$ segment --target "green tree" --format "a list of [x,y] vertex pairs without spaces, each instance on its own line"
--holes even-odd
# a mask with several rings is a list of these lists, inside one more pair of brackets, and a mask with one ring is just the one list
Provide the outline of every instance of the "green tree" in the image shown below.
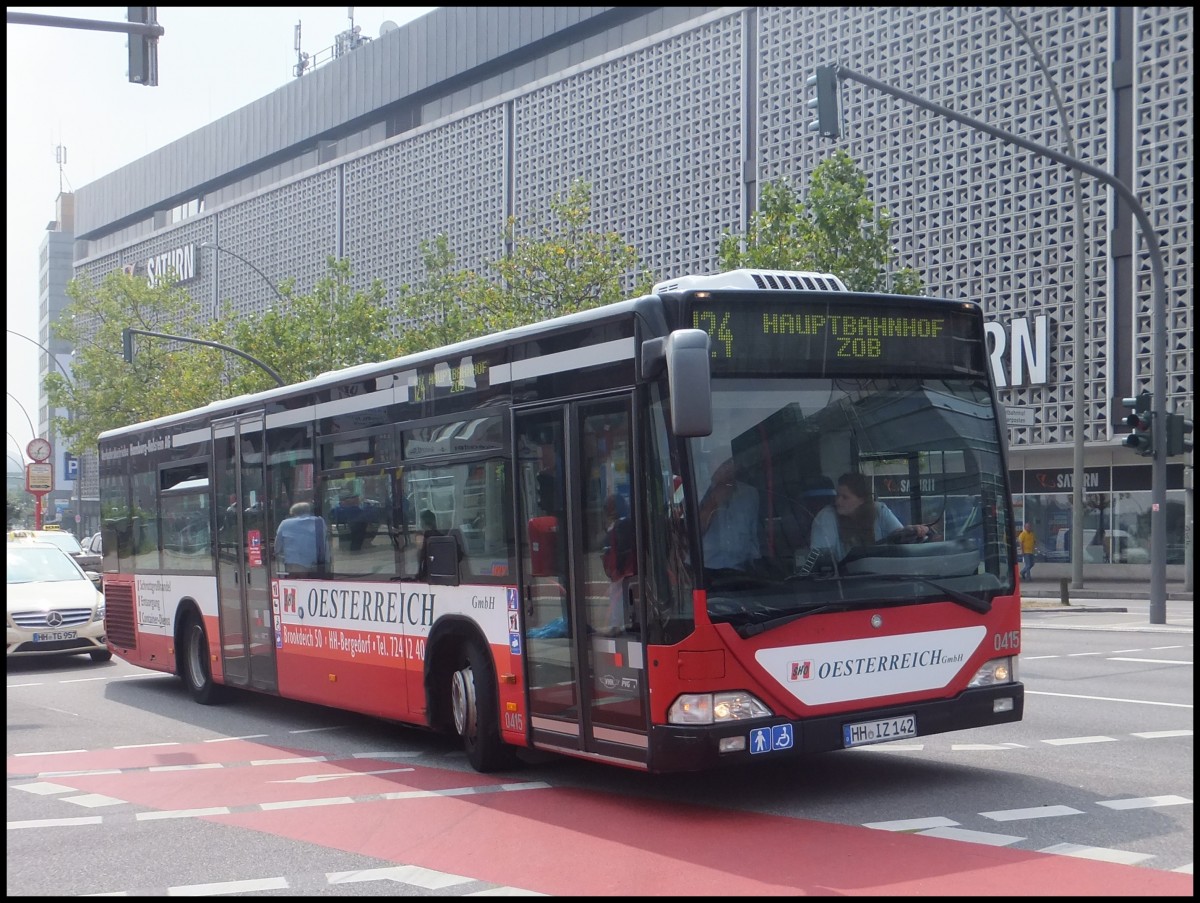
[[55,418],[55,429],[76,456],[96,446],[97,435],[106,430],[211,402],[218,387],[214,370],[198,347],[137,336],[134,364],[124,362],[122,332],[127,327],[191,336],[200,331],[193,314],[196,308],[189,295],[168,277],[151,285],[146,278],[115,271],[105,276],[98,285],[86,277],[74,278],[65,289],[70,303],[52,326],[55,336],[71,344],[73,353],[70,382],[59,372],[50,372],[44,380],[49,407],[67,409],[71,416]]
[[35,504],[29,493],[22,489],[10,489],[6,492],[7,526],[9,530],[29,527],[33,526],[35,518],[34,513]]
[[890,268],[893,258],[890,235],[893,219],[885,207],[877,207],[867,194],[867,179],[846,152],[839,150],[816,166],[812,173],[807,197],[802,199],[787,180],[764,184],[759,203],[745,235],[725,233],[718,252],[722,271],[740,268],[795,269],[835,273],[853,291],[891,291],[901,294],[918,294],[924,289],[920,275],[910,268]]
[[450,344],[461,339],[481,334],[479,307],[491,288],[482,277],[472,271],[455,269],[455,258],[445,234],[441,234],[430,240],[422,240],[419,246],[425,270],[425,279],[419,286],[405,285],[401,287],[396,303],[397,318],[399,322],[397,348],[401,355]]
[[[366,291],[351,288],[353,271],[349,260],[328,257],[326,274],[318,280],[310,294],[294,294],[289,283],[282,286],[283,303],[245,317],[226,312],[206,330],[206,337],[245,352],[278,372],[286,384],[299,382],[326,372],[368,362],[386,360],[396,355],[396,346],[385,305],[386,290],[381,280],[375,279]],[[239,357],[215,350],[206,353],[222,373],[223,391],[217,397],[229,397],[275,387],[276,382],[267,371]]]
[[614,232],[598,232],[591,227],[591,187],[578,179],[551,201],[548,222],[528,222],[524,229],[514,217],[505,223],[505,240],[512,254],[490,264],[496,282],[470,271],[456,271],[448,239],[443,235],[421,245],[427,278],[419,287],[403,286],[396,307],[403,324],[400,343],[403,352],[418,351],[610,303],[647,291],[653,280],[641,270],[635,249]]
[[284,304],[247,317],[226,312],[216,321],[198,321],[194,300],[169,276],[152,285],[144,278],[113,271],[96,286],[84,277],[72,281],[67,290],[71,302],[54,326],[55,334],[75,347],[71,382],[52,372],[45,381],[49,405],[70,410],[70,418],[56,418],[56,428],[76,455],[96,445],[96,437],[105,430],[166,415],[278,385],[264,368],[222,349],[148,336],[135,336],[134,362],[124,362],[122,332],[129,327],[214,342],[234,347],[276,370],[287,383],[302,381],[328,371],[395,355],[383,285],[377,279],[366,292],[350,289],[352,271],[348,261],[329,258],[328,271],[309,294],[295,295],[290,285],[282,286]]

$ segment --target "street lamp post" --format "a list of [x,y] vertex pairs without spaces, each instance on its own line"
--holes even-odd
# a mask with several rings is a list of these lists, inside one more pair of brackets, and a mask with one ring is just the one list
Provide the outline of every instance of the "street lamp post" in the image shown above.
[[[21,333],[11,329],[5,329],[8,333],[23,339],[38,347],[59,370],[74,395],[76,391],[76,386],[71,375],[63,366],[55,354],[39,342]],[[78,459],[80,466],[75,476],[75,506],[76,516],[82,518],[82,457]],[[73,408],[67,407],[66,411],[68,423],[73,421]]]
[[[25,475],[27,489],[29,484],[29,471],[30,465],[24,460],[28,446],[22,446],[9,431],[7,436],[21,452],[22,457],[19,463],[22,471]],[[8,391],[9,398],[16,403],[24,415],[29,426],[32,438],[37,438],[38,434],[28,413],[18,398]],[[35,497],[35,529],[40,529],[42,525],[42,508],[43,494],[33,493]],[[16,461],[10,453],[9,458]]]
[[1152,442],[1156,452],[1152,458],[1150,618],[1150,624],[1164,624],[1166,616],[1166,415],[1166,328],[1167,299],[1165,272],[1160,239],[1141,201],[1129,186],[1105,170],[965,115],[836,64],[835,75],[838,80],[850,80],[906,101],[941,116],[961,123],[1090,175],[1108,185],[1128,206],[1140,230],[1149,260],[1153,297],[1151,309],[1152,387],[1150,394],[1158,408],[1152,422]]
[[37,437],[38,433],[29,415],[27,410],[16,396],[11,391],[7,392],[9,398],[17,404],[20,408],[26,419],[30,429],[31,437]]
[[[1085,245],[1082,188],[1082,172],[1072,167],[1075,213],[1075,238],[1073,332],[1073,456],[1071,546],[1069,550],[1072,568],[1071,587],[1082,588],[1084,584],[1083,554],[1085,457],[1086,383],[1084,361],[1085,343],[1084,339]],[[1010,20],[1028,47],[1048,84],[1061,120],[1068,155],[1074,159],[1078,156],[1066,107],[1054,78],[1042,55],[1010,8],[1001,8],[1001,12]]]
[[[285,303],[285,299],[279,290],[277,284],[265,275],[262,270],[245,257],[238,253],[223,247],[210,240],[205,240],[198,245],[202,249],[226,253],[241,261],[268,284],[281,304]],[[214,275],[214,287],[213,316],[216,316],[218,300],[217,281]]]

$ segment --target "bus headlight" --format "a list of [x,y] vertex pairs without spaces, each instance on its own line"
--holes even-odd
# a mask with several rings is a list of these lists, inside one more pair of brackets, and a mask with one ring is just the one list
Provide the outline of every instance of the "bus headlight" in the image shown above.
[[978,670],[968,686],[974,688],[1013,683],[1016,679],[1016,663],[1014,657],[1008,656],[989,660],[988,662]]
[[668,723],[688,725],[721,723],[772,716],[772,711],[756,697],[745,691],[723,691],[715,693],[683,694],[675,700],[668,712]]

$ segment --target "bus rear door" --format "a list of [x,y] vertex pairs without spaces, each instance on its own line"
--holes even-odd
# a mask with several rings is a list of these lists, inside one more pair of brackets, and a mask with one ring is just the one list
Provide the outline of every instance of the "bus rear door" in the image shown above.
[[218,580],[222,665],[225,684],[274,692],[277,688],[274,630],[266,556],[269,543],[265,535],[264,420],[261,412],[215,422],[212,427],[217,499],[223,510],[218,511]]

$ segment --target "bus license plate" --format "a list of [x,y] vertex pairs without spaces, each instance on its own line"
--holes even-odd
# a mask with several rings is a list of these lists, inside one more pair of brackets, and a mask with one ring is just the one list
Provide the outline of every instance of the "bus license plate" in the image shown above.
[[33,634],[33,640],[35,643],[60,641],[67,640],[72,640],[77,638],[77,630],[58,630],[56,631],[41,632]]
[[917,736],[915,715],[907,715],[886,719],[843,725],[844,747],[848,748]]

